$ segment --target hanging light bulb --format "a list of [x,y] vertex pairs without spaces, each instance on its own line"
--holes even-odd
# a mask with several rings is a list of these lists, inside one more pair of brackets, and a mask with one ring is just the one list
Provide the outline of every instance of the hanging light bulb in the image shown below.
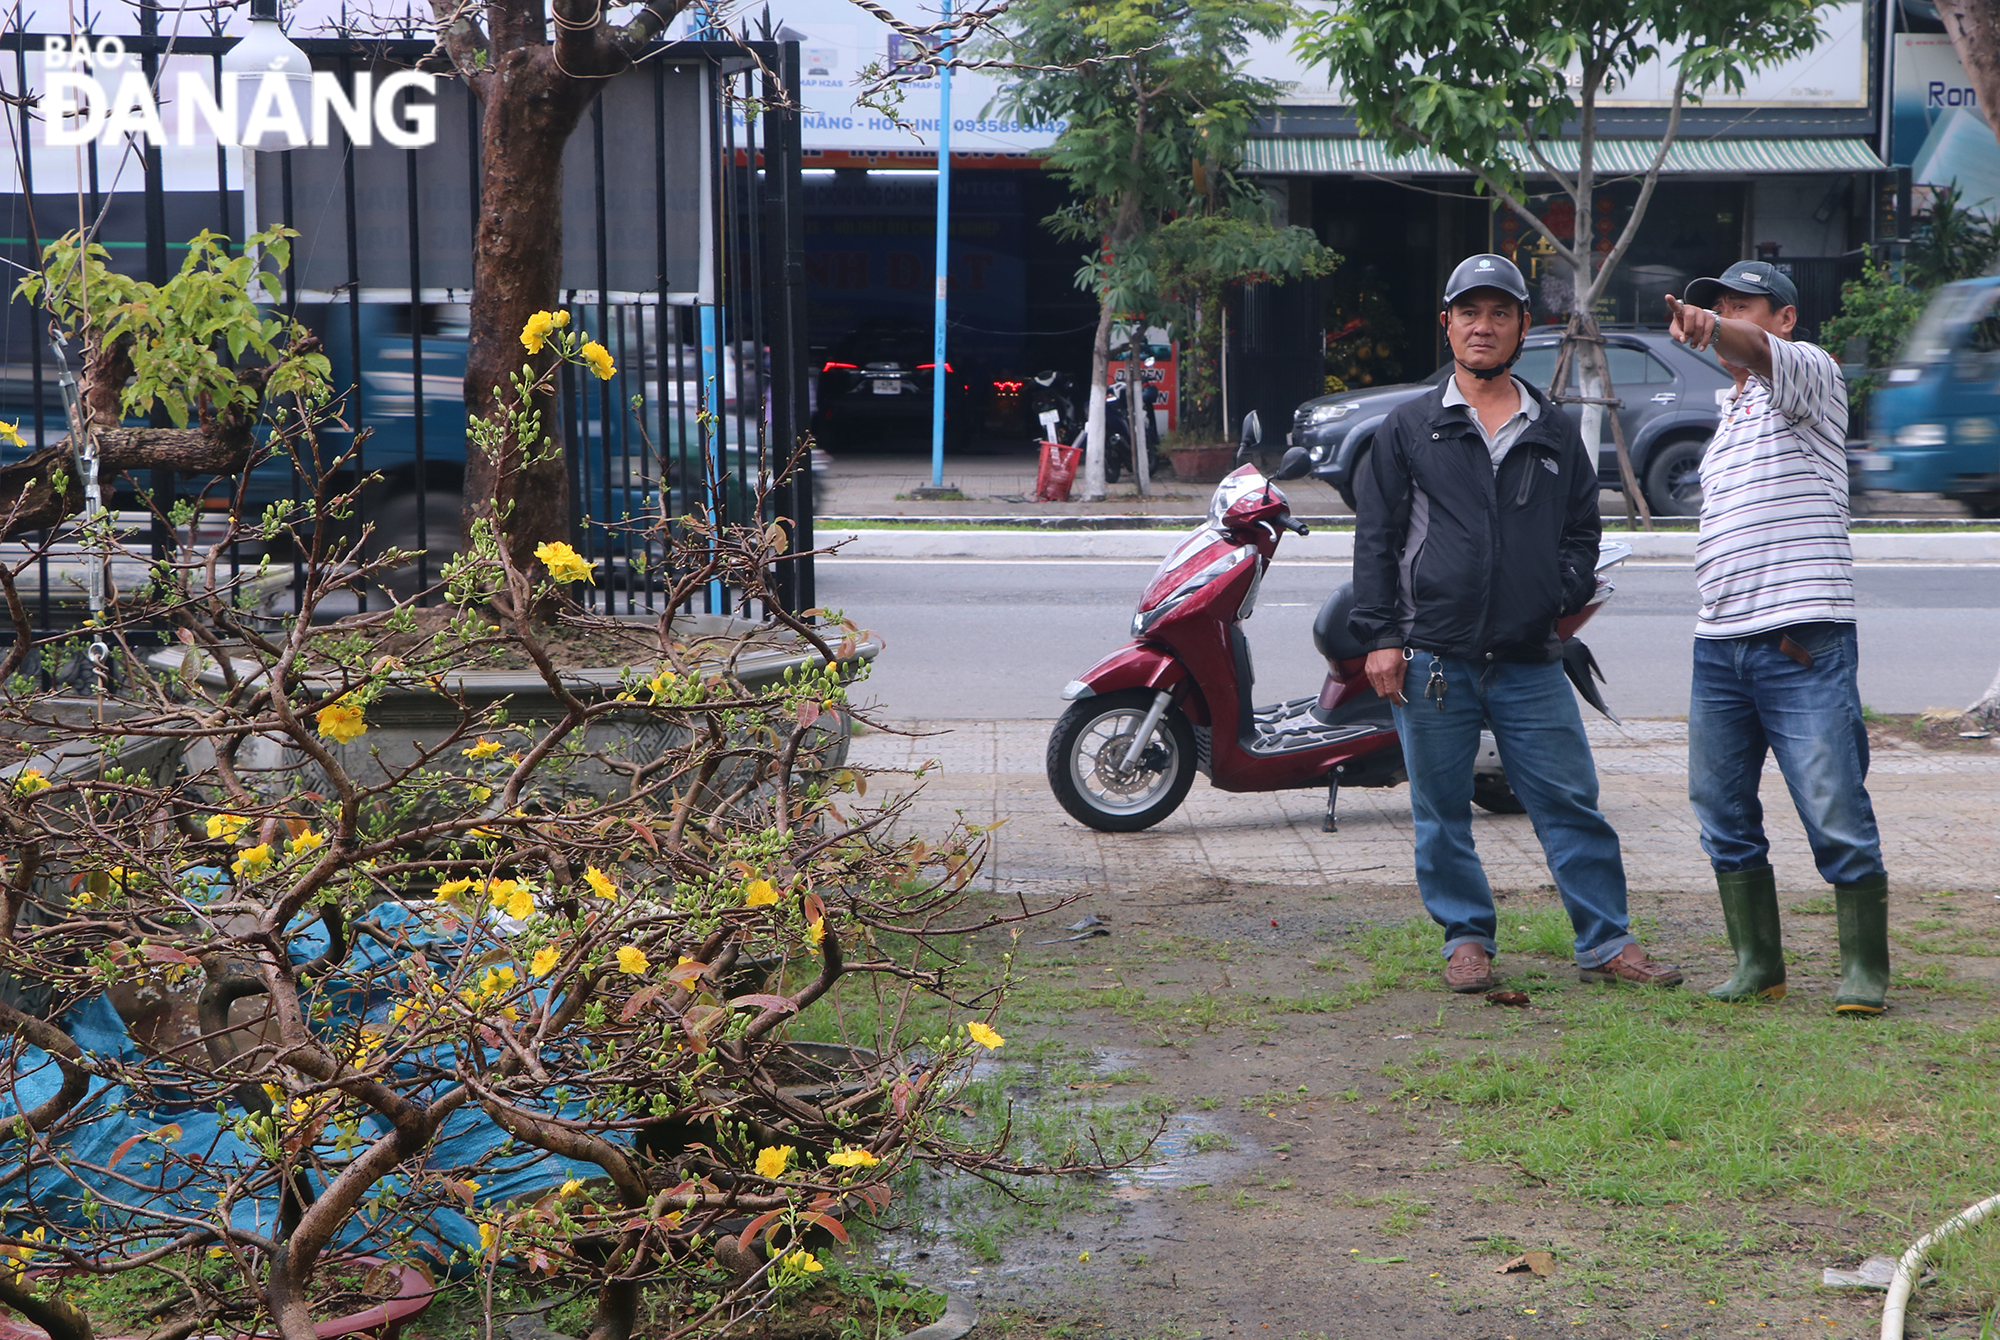
[[249,32],[222,57],[223,96],[233,95],[237,142],[245,148],[262,151],[277,151],[302,147],[308,144],[312,78],[311,64],[305,53],[285,36],[279,24],[278,0],[251,0]]

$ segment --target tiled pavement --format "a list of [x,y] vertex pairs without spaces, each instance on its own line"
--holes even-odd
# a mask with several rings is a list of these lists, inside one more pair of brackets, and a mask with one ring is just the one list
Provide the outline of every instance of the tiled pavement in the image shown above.
[[[1125,894],[1159,886],[1225,881],[1324,887],[1333,893],[1343,882],[1414,886],[1407,790],[1343,790],[1338,834],[1321,833],[1323,792],[1234,795],[1217,792],[1199,777],[1181,810],[1143,834],[1101,834],[1075,823],[1054,803],[1042,767],[1051,722],[900,722],[907,735],[872,732],[854,740],[852,761],[873,768],[908,772],[932,759],[909,822],[922,831],[938,832],[959,812],[973,822],[1009,821],[994,833],[986,879],[997,891],[1047,895]],[[2000,893],[2000,748],[1942,751],[1903,747],[1876,750],[1870,781],[1892,880],[1900,887]],[[1711,895],[1712,884],[1685,795],[1686,742],[1684,722],[1590,722],[1606,814],[1622,838],[1629,881],[1635,893]],[[1494,887],[1534,889],[1549,879],[1528,819],[1476,813],[1475,836]],[[1782,889],[1799,893],[1824,891],[1774,765],[1762,790]],[[895,777],[880,777],[870,793],[899,785]]]

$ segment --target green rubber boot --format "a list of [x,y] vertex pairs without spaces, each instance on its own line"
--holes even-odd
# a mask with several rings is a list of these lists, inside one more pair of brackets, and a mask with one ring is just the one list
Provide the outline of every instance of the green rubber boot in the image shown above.
[[1737,957],[1737,969],[1728,980],[1707,992],[1712,997],[1724,1001],[1781,1000],[1787,991],[1774,870],[1768,866],[1750,870],[1715,874],[1728,937]]
[[1890,971],[1887,932],[1887,875],[1879,875],[1854,884],[1835,885],[1842,977],[1834,1002],[1837,1014],[1876,1015],[1883,1012]]

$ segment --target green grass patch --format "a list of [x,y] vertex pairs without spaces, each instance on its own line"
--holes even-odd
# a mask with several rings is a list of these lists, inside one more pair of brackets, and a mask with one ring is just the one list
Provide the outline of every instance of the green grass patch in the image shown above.
[[1503,1163],[1573,1197],[1625,1206],[1661,1206],[1781,1198],[1921,1217],[1953,1210],[1985,1194],[2000,1157],[2000,1020],[1957,1033],[1918,1019],[1849,1020],[1795,1009],[1734,1009],[1691,994],[1649,994],[1642,1009],[1623,997],[1568,996],[1560,1041],[1539,1053],[1486,1053],[1418,1068],[1403,1090],[1409,1099],[1450,1101],[1471,1110],[1452,1125],[1469,1157]]

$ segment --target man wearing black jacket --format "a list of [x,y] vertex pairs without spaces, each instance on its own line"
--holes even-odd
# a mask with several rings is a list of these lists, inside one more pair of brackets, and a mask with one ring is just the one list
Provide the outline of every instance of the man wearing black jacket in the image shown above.
[[1454,992],[1482,992],[1495,986],[1496,908],[1470,832],[1473,773],[1482,727],[1492,730],[1510,783],[1528,810],[1575,931],[1575,956],[1583,980],[1671,986],[1682,981],[1679,971],[1651,960],[1630,933],[1619,839],[1598,809],[1598,784],[1576,699],[1561,666],[1556,620],[1583,608],[1594,592],[1600,528],[1596,466],[1573,423],[1536,389],[1509,375],[1530,321],[1525,280],[1505,257],[1482,254],[1460,263],[1448,282],[1441,319],[1457,366],[1441,388],[1394,411],[1379,431],[1357,477],[1353,633],[1366,649],[1370,684],[1393,704],[1410,782],[1418,885],[1427,910],[1444,930],[1445,981]]

